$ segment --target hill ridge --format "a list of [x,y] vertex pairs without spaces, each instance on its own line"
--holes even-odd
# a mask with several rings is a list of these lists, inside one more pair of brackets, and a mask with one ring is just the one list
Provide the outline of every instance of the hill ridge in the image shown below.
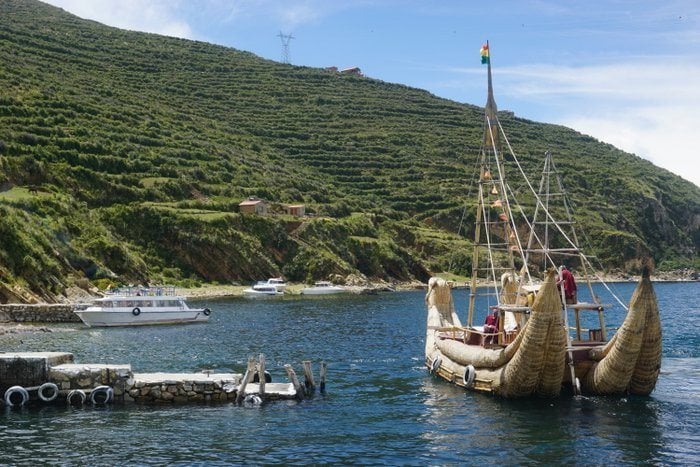
[[[168,281],[181,283],[247,281],[280,274],[301,281],[352,274],[391,280],[425,280],[430,271],[444,271],[450,263],[459,265],[456,272],[467,272],[469,240],[456,235],[482,130],[483,108],[454,102],[403,85],[269,61],[247,52],[207,43],[120,30],[82,19],[34,0],[4,0],[0,6],[0,170],[0,234],[0,299],[60,299],[63,289],[75,281]],[[634,271],[641,256],[651,255],[662,268],[697,267],[700,218],[700,188],[652,164],[564,127],[532,122],[501,111],[501,121],[528,171],[536,173],[544,150],[552,150],[577,208],[578,221],[593,229],[593,247],[608,267]],[[250,196],[264,197],[281,211],[284,203],[304,203],[314,216],[297,239],[286,232],[286,223],[299,221],[282,216],[254,218],[237,213],[237,203]]]

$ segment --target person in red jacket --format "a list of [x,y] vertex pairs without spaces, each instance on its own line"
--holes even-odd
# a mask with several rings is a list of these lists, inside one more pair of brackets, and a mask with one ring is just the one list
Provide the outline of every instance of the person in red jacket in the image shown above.
[[561,266],[560,271],[560,279],[556,282],[559,287],[563,282],[565,300],[567,304],[573,304],[577,303],[577,288],[575,280],[573,275],[565,266]]
[[484,340],[485,343],[497,343],[497,333],[499,332],[498,323],[498,313],[496,310],[491,314],[487,315],[484,326],[484,333],[494,333],[494,335],[486,336]]

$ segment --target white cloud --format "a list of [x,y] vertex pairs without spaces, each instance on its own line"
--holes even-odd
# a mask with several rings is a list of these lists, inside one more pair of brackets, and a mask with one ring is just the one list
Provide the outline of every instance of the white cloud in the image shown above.
[[627,63],[586,67],[530,66],[498,70],[503,81],[499,88],[507,91],[512,98],[531,103],[542,101],[552,108],[544,114],[546,121],[567,126],[644,158],[700,186],[700,165],[697,161],[700,123],[700,81],[690,78],[700,75],[700,62],[667,58],[662,61],[656,57],[648,60],[640,59]]
[[112,26],[124,29],[147,32],[183,38],[194,38],[194,33],[187,22],[178,17],[179,1],[162,0],[44,0],[50,4],[62,8],[82,18],[94,20]]

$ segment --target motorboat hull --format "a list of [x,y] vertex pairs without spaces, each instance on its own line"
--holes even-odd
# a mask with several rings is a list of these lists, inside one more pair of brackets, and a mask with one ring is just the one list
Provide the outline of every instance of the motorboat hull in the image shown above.
[[133,326],[168,324],[193,323],[203,323],[208,321],[210,315],[203,309],[179,310],[143,310],[136,316],[132,310],[119,311],[115,310],[104,311],[102,310],[88,310],[74,311],[86,325],[90,327]]

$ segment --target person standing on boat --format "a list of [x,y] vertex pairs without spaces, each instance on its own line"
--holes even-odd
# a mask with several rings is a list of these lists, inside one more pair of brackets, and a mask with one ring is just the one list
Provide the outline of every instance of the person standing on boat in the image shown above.
[[575,280],[573,275],[566,267],[562,265],[560,269],[560,278],[557,283],[560,287],[563,282],[565,300],[567,304],[573,304],[577,303],[577,288]]
[[498,325],[498,311],[494,310],[492,314],[487,315],[483,329],[484,333],[492,333],[493,335],[486,336],[484,342],[487,343],[497,343],[497,333],[499,332]]

